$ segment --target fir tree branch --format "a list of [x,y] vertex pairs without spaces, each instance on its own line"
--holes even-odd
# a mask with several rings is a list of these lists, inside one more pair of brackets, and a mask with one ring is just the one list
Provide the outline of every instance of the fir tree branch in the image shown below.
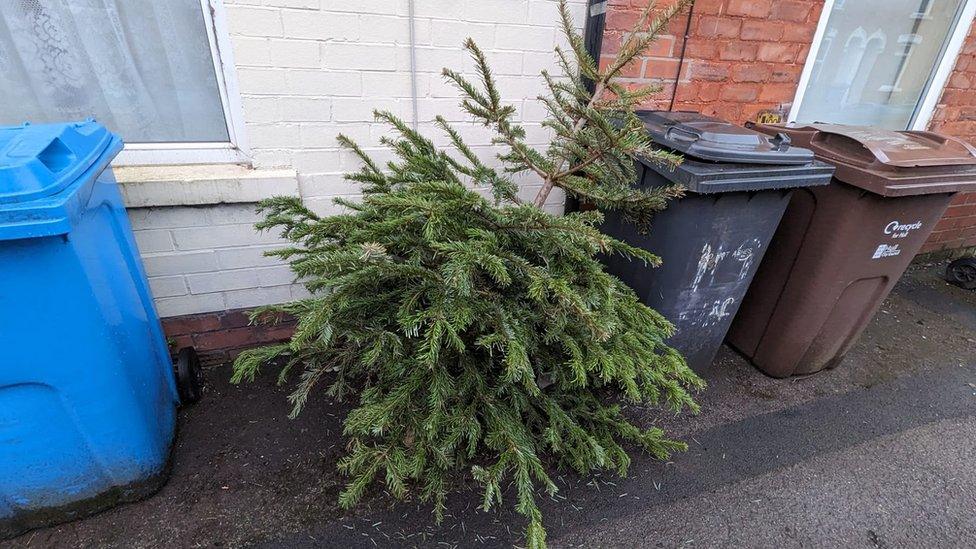
[[[595,78],[594,90],[572,125],[569,136],[576,136],[590,122],[585,113],[593,110],[602,103],[604,95],[621,69],[636,58],[656,39],[658,34],[672,17],[690,4],[695,0],[679,0],[662,11],[645,30],[647,22],[656,5],[652,2],[642,11],[637,23],[633,29],[613,62]],[[565,0],[560,0],[559,8],[564,34],[572,46],[578,60],[578,66],[585,76],[596,63],[582,45],[582,41],[575,29]],[[567,159],[561,158],[556,161],[553,171],[543,176],[543,184],[532,203],[537,207],[543,207],[554,186],[560,186],[563,179],[578,170],[572,168],[564,170]],[[584,167],[599,159],[604,153],[596,150],[595,155],[585,163]]]

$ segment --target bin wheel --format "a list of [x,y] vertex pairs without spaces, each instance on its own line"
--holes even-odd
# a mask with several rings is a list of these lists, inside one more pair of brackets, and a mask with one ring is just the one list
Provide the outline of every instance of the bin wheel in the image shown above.
[[966,289],[976,289],[976,258],[962,258],[954,261],[949,264],[946,271],[946,280],[951,283]]
[[179,350],[175,366],[175,370],[178,393],[182,404],[187,405],[193,404],[200,400],[201,394],[200,374],[201,370],[199,357],[194,347],[185,347]]
[[946,267],[946,280],[950,283],[968,290],[976,290],[976,257],[963,257],[965,258],[955,260]]

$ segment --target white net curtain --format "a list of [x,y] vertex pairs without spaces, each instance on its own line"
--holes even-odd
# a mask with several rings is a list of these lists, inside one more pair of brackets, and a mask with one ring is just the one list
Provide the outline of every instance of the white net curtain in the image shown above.
[[5,0],[0,15],[0,125],[34,122],[72,121],[92,116],[119,134],[128,142],[227,142],[228,134],[200,0]]

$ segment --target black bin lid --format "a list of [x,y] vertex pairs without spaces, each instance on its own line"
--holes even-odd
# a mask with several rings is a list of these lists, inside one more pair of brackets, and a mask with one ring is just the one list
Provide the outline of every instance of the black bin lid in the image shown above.
[[644,123],[653,140],[660,145],[695,158],[716,162],[787,165],[808,164],[814,160],[814,153],[807,149],[791,146],[789,137],[785,134],[771,136],[695,112],[677,111],[638,111],[637,115]]
[[644,165],[661,176],[667,181],[682,185],[689,193],[702,194],[711,194],[735,192],[754,192],[772,190],[779,190],[826,185],[830,183],[835,168],[831,165],[817,160],[802,165],[790,164],[779,165],[719,163],[686,158],[680,165],[673,167],[659,163],[645,161]]

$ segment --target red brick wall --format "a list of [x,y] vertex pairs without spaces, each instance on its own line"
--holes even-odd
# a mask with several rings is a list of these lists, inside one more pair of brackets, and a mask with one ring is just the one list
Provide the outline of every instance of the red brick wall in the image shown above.
[[947,210],[945,215],[936,226],[934,231],[922,249],[920,253],[929,253],[938,252],[944,254],[954,250],[959,250],[976,247],[976,193],[957,195]]
[[[824,0],[697,0],[693,9],[680,77],[676,79],[688,15],[683,13],[673,20],[668,31],[640,62],[628,67],[627,78],[634,83],[660,82],[665,88],[647,107],[668,109],[677,82],[677,92],[674,98],[674,110],[691,110],[741,123],[755,118],[758,112],[765,110],[788,112],[810,47]],[[616,53],[647,0],[610,0],[602,56],[606,61]]]
[[[969,33],[935,111],[929,128],[934,131],[951,135],[976,144],[976,23],[970,29]],[[957,196],[936,228],[929,240],[923,248],[922,252],[936,252],[976,246],[976,193]]]
[[200,355],[205,366],[221,364],[233,360],[243,349],[286,340],[291,337],[295,325],[292,320],[274,326],[258,325],[250,325],[246,309],[233,310],[166,318],[162,320],[163,328],[171,349],[175,351],[183,347],[194,346]]
[[[687,13],[676,16],[666,32],[641,60],[625,69],[626,80],[636,84],[659,83],[665,89],[647,104],[647,108],[668,109],[674,97],[673,110],[691,110],[741,123],[755,119],[757,113],[768,110],[786,115],[789,111],[823,6],[823,0],[697,0],[691,15],[686,45],[685,30],[690,18]],[[976,143],[976,29],[973,25],[933,118],[931,129]],[[976,246],[976,198],[975,194],[956,198],[921,252],[931,252]],[[610,0],[601,60],[606,62],[616,53],[648,0]],[[683,43],[685,52],[679,78],[678,69]]]

